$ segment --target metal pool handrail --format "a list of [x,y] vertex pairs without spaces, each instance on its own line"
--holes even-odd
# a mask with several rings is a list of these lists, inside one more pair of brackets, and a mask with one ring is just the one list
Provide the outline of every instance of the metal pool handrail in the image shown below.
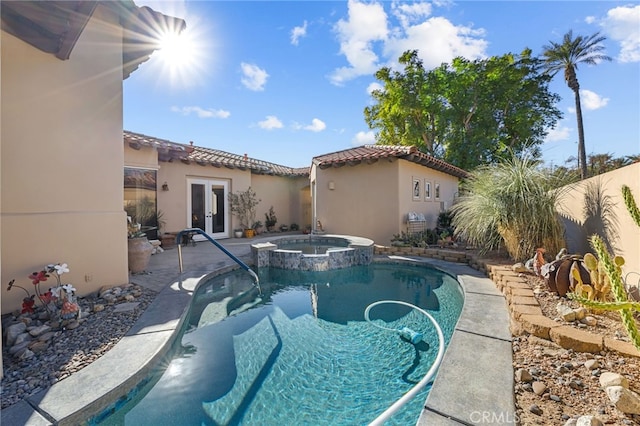
[[241,267],[243,269],[249,273],[253,278],[258,289],[259,293],[261,293],[261,289],[259,283],[259,278],[255,272],[247,265],[239,259],[201,229],[197,228],[188,228],[180,231],[176,237],[176,242],[178,249],[179,263],[180,273],[184,272],[183,271],[182,248],[181,240],[183,234],[190,233],[197,233],[205,237],[211,243],[222,251]]
[[408,402],[416,396],[418,392],[430,382],[437,371],[443,359],[445,349],[444,344],[444,336],[442,330],[436,320],[426,311],[414,305],[403,301],[393,300],[382,300],[370,304],[365,310],[365,319],[370,322],[368,313],[372,307],[381,304],[399,304],[411,307],[426,316],[434,326],[438,335],[439,347],[436,359],[424,377],[418,383],[387,409],[369,424],[369,426],[377,426],[382,425],[393,415]]

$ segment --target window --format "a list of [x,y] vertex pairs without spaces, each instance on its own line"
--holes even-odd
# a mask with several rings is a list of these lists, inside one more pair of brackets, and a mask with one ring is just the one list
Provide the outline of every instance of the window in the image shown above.
[[425,201],[430,201],[432,197],[431,190],[431,182],[430,182],[426,180],[424,182],[424,191]]
[[421,180],[416,178],[413,178],[412,195],[412,197],[414,201],[419,200],[417,201],[421,200],[421,188],[420,186]]
[[436,182],[434,185],[434,194],[435,200],[439,200],[440,198],[440,184]]
[[131,216],[132,222],[141,224],[143,231],[145,228],[150,229],[147,233],[148,238],[153,239],[157,238],[158,217],[157,210],[157,171],[149,169],[124,168],[124,209],[129,217]]

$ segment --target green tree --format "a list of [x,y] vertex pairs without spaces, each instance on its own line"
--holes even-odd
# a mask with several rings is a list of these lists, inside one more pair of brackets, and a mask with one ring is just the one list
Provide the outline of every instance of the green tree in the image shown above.
[[377,130],[376,143],[394,145],[415,145],[423,152],[443,159],[463,169],[472,169],[478,165],[495,162],[508,151],[519,153],[527,151],[534,156],[539,156],[539,149],[548,128],[553,126],[562,115],[555,105],[560,97],[549,92],[548,87],[551,77],[540,72],[542,63],[539,59],[532,58],[530,50],[525,50],[518,56],[512,54],[473,61],[460,58],[429,71],[425,70],[415,51],[406,51],[398,61],[405,66],[402,72],[383,67],[375,75],[383,84],[383,89],[371,93],[376,103],[364,110],[365,120],[371,129]]
[[543,56],[547,70],[552,76],[563,70],[565,81],[574,94],[578,132],[578,156],[581,178],[585,179],[587,175],[587,169],[584,132],[579,89],[580,88],[577,76],[578,64],[583,63],[590,65],[595,65],[602,61],[611,61],[611,58],[603,53],[604,49],[602,43],[606,38],[597,33],[587,37],[579,36],[573,37],[572,30],[564,35],[562,43],[551,42],[543,47]]

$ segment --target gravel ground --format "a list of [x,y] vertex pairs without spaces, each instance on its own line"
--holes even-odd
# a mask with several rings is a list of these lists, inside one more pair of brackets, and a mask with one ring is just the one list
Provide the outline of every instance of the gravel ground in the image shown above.
[[140,303],[134,311],[114,313],[115,304],[106,304],[104,310],[92,313],[90,308],[100,300],[80,299],[78,301],[84,312],[90,312],[88,316],[80,320],[80,326],[72,330],[57,331],[48,347],[44,350],[25,360],[20,360],[10,355],[7,347],[3,344],[3,377],[1,383],[1,405],[3,409],[29,396],[48,388],[55,383],[62,380],[90,364],[111,349],[127,332],[153,300],[157,293],[141,287],[135,286],[129,287],[141,294],[134,301]]
[[[521,425],[563,425],[570,419],[585,415],[593,415],[605,424],[624,425],[640,425],[640,415],[626,415],[614,407],[599,383],[599,376],[606,371],[618,373],[628,378],[632,390],[640,391],[640,358],[624,356],[608,351],[597,354],[580,353],[564,349],[549,341],[531,336],[516,336],[513,342],[514,373],[522,368],[531,373],[533,377],[531,382],[518,381],[516,376],[515,394],[517,414]],[[553,320],[556,316],[556,305],[560,301],[572,307],[579,307],[576,303],[546,291],[544,281],[531,276],[529,283],[533,289],[545,315]],[[629,340],[617,314],[611,313],[597,314],[589,313],[597,319],[597,324],[591,327],[579,326],[579,328],[624,340]],[[534,391],[533,382],[540,382],[534,386],[539,394]],[[577,322],[571,325],[578,327]]]

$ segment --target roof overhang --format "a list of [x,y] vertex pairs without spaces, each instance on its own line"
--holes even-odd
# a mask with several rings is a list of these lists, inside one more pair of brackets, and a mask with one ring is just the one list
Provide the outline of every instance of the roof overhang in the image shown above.
[[116,12],[123,30],[123,79],[127,78],[141,63],[145,62],[158,47],[158,40],[164,31],[175,31],[179,33],[187,27],[184,20],[168,16],[146,7],[137,7],[133,1],[126,0],[102,2],[94,0],[75,1],[71,0],[28,1],[12,0],[3,0],[0,8],[1,14],[2,29],[45,53],[49,53],[61,60],[68,60],[82,32],[99,4],[103,4]]

